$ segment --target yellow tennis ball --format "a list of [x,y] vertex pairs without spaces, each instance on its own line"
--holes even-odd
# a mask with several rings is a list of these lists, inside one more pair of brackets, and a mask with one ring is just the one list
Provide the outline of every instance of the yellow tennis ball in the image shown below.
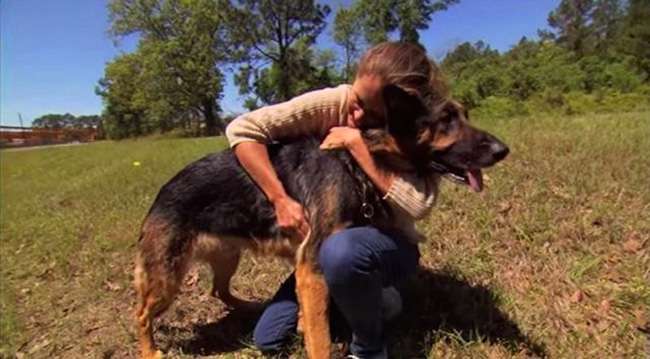
[[142,164],[138,161],[134,161],[133,163],[134,164],[132,165],[137,167],[141,165]]

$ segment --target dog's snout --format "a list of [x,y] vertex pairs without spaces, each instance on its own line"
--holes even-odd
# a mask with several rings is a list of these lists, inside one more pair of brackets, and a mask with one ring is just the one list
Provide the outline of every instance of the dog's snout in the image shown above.
[[508,154],[509,152],[509,148],[504,144],[498,141],[494,141],[490,146],[491,151],[493,156],[496,161],[500,161],[505,158]]

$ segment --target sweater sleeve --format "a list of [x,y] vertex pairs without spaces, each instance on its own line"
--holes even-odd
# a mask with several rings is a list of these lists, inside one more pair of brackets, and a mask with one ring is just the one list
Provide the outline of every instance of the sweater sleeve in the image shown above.
[[231,147],[243,142],[249,141],[268,144],[272,142],[298,138],[304,136],[313,136],[324,137],[330,128],[341,124],[346,112],[348,95],[348,85],[342,85],[338,87],[312,91],[285,102],[264,107],[238,117],[229,124],[226,129],[226,136]]
[[421,219],[429,213],[435,201],[437,194],[438,177],[423,178],[411,173],[406,173],[395,177],[388,191],[384,197],[390,204],[397,207],[402,211],[406,213],[414,219]]

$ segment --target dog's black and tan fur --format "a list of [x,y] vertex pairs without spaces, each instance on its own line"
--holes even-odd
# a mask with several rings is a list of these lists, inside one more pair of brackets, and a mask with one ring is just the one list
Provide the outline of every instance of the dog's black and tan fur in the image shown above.
[[[269,148],[271,160],[289,195],[304,205],[311,230],[305,241],[291,239],[281,233],[276,224],[274,210],[261,191],[239,165],[233,152],[229,150],[207,156],[189,165],[163,186],[144,222],[138,245],[139,252],[136,261],[135,284],[138,295],[137,317],[141,353],[144,358],[161,357],[153,342],[153,322],[172,302],[192,260],[206,261],[213,270],[213,294],[232,307],[252,305],[233,296],[229,289],[230,280],[237,268],[241,253],[246,248],[258,253],[280,256],[293,260],[296,266],[297,292],[301,310],[300,323],[308,355],[312,358],[330,358],[330,341],[327,317],[328,290],[316,260],[319,247],[323,240],[339,229],[369,223],[388,231],[399,231],[391,226],[391,211],[347,152],[342,150],[320,151],[318,139],[306,140]],[[451,100],[430,111],[416,98],[393,86],[384,89],[388,123],[387,128],[363,130],[363,136],[377,164],[393,171],[415,171],[424,176],[434,176],[449,172],[463,178],[465,172],[490,166],[505,157],[508,148],[491,135],[470,126],[461,107]],[[374,208],[374,215],[367,219],[362,208]]]

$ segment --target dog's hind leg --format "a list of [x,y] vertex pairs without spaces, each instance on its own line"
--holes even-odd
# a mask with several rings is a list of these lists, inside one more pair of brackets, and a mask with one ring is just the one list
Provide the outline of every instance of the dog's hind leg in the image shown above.
[[138,298],[138,302],[136,310],[136,317],[141,354],[141,357],[147,359],[162,358],[162,353],[156,348],[153,336],[153,328],[154,320],[170,306],[179,290],[182,279],[188,266],[191,253],[189,249],[182,248],[178,249],[173,262],[167,261],[170,255],[168,246],[171,234],[166,229],[144,231],[139,244],[140,251],[136,259],[135,274],[135,287]]
[[138,305],[136,311],[136,316],[141,353],[141,357],[146,359],[155,358],[162,358],[162,353],[156,349],[153,337],[153,320],[166,310],[172,302],[178,290],[176,283],[168,283],[164,275],[161,276],[147,269],[141,258],[137,259],[135,274],[136,290],[138,294]]

